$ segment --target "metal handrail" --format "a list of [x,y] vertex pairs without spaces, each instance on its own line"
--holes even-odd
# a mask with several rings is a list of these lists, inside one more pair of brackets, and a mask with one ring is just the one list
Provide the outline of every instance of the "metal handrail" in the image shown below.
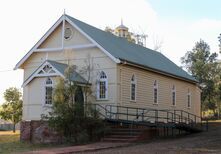
[[[140,117],[149,117],[151,116],[146,116],[144,115],[148,113],[149,112],[154,111],[156,114],[154,117],[162,119],[169,119],[174,122],[181,122],[179,121],[181,120],[176,121],[176,118],[171,119],[172,118],[168,118],[169,116],[167,118],[163,117],[160,117],[157,115],[157,112],[160,113],[164,112],[172,115],[175,117],[176,116],[178,116],[180,120],[180,117],[180,115],[179,114],[175,114],[169,110],[160,110],[149,108],[144,108],[128,107],[124,106],[110,105],[106,105],[105,107],[107,111],[109,107],[110,110],[114,110],[112,109],[115,108],[117,109],[115,110],[122,109],[126,109],[127,113],[123,112],[117,111],[117,113],[113,113],[112,111],[111,112],[111,113],[117,115],[115,114],[121,115],[136,116],[135,120],[136,119],[138,119]],[[192,121],[192,120],[185,117],[183,117],[185,121]],[[129,113],[128,110],[134,110],[137,112],[133,113]],[[139,112],[137,111],[141,110],[144,112]],[[152,116],[151,118],[153,118]]]
[[[105,112],[105,115],[103,115],[100,111],[100,115],[101,113],[103,117],[110,119],[119,119],[120,115],[123,116],[127,116],[120,120],[134,121],[145,122],[151,122],[151,118],[156,124],[159,122],[168,122],[176,124],[183,124],[190,125],[192,128],[194,124],[197,124],[197,119],[199,118],[201,123],[201,127],[203,126],[202,122],[202,118],[198,116],[193,114],[186,111],[180,110],[161,110],[149,108],[143,108],[131,107],[115,105],[107,105],[103,106],[99,104],[94,104],[96,109],[97,107],[97,106]],[[207,124],[206,128],[208,129],[208,122],[205,124]],[[161,116],[161,114],[164,114],[164,116]],[[138,119],[142,118],[141,119],[141,120]]]

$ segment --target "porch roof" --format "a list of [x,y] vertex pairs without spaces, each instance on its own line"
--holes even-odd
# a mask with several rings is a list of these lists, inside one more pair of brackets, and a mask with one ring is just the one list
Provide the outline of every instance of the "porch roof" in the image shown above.
[[[41,64],[28,78],[24,81],[23,86],[28,84],[30,82],[35,78],[38,77],[55,76],[60,76],[64,78],[65,78],[66,74],[65,76],[65,71],[68,67],[68,65],[63,63],[60,63],[55,61],[49,60],[47,60]],[[70,77],[70,80],[74,82],[77,82],[79,84],[88,84],[87,80],[83,79],[85,78],[80,75],[80,74],[75,71],[74,70]],[[51,72],[42,75],[39,73],[46,65],[49,65],[54,69],[52,70],[56,73],[49,73]]]
[[[54,67],[64,76],[65,76],[65,71],[68,67],[68,65],[63,63],[60,63],[55,61],[47,60],[50,64]],[[85,78],[80,75],[80,74],[75,71],[71,74],[70,79],[70,80],[75,82],[83,84],[87,84],[88,83],[85,79]]]

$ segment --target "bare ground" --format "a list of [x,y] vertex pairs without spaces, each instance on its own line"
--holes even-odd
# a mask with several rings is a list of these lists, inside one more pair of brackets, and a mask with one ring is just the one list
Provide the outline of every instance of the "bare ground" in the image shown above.
[[210,123],[209,130],[208,132],[204,132],[195,134],[188,135],[183,137],[166,139],[159,139],[152,141],[148,143],[143,143],[131,145],[127,147],[123,147],[119,148],[102,150],[93,152],[89,152],[86,154],[190,154],[210,154],[219,153],[221,154],[221,123]]

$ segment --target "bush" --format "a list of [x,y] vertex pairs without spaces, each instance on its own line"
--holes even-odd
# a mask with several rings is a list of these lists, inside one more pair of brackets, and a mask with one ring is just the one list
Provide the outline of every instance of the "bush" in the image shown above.
[[50,111],[48,115],[42,115],[42,120],[47,120],[49,124],[49,128],[50,127],[60,133],[64,136],[67,142],[76,143],[84,143],[86,142],[99,140],[103,135],[105,130],[105,125],[103,121],[99,117],[99,112],[89,106],[84,106],[84,102],[75,102],[74,97],[75,93],[78,88],[77,84],[69,80],[59,79],[57,85],[54,90],[53,100],[53,104],[51,112]]

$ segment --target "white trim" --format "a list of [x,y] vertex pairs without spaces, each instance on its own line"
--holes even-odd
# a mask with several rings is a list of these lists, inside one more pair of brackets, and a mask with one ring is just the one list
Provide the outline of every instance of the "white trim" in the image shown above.
[[58,26],[63,20],[63,16],[61,16],[56,22],[43,36],[31,49],[16,65],[14,69],[15,70],[21,67],[21,66],[28,58],[34,51],[35,50],[43,43],[46,39]]
[[74,50],[79,49],[84,49],[96,47],[96,45],[92,44],[84,44],[80,45],[75,45],[62,48],[47,48],[35,49],[34,52],[53,52],[62,51],[68,49],[76,49]]
[[62,33],[61,37],[62,49],[64,49],[64,37],[65,23],[65,16],[63,14],[63,16],[62,19],[63,17],[62,22]]
[[[43,77],[56,76],[60,76],[64,78],[64,75],[62,74],[55,68],[47,61],[43,63],[42,66],[37,69],[34,74],[31,75],[28,80],[23,83],[22,87],[26,86],[29,82],[30,82],[36,77]],[[48,65],[52,67],[55,72],[56,73],[48,73],[42,74],[38,74],[40,70],[41,70],[47,65]]]
[[[106,73],[104,71],[100,71],[98,78],[97,87],[97,99],[95,99],[99,101],[100,100],[108,100],[108,77]],[[101,81],[105,82],[105,89],[106,87],[105,92],[105,98],[100,98],[100,83]],[[101,72],[103,72],[105,74],[106,78],[101,78],[103,79],[100,78],[101,74]]]
[[99,48],[107,55],[115,62],[118,63],[120,63],[120,60],[116,58],[107,51],[100,45],[88,35],[82,30],[73,22],[72,23],[72,19],[71,21],[68,17],[64,18],[75,28],[83,35],[92,42]]
[[106,85],[105,95],[105,97],[106,95],[105,100],[108,100],[108,77],[106,78],[105,87]]
[[[46,87],[52,87],[53,90],[54,84],[53,85],[54,81],[53,82],[52,78],[48,77],[48,78],[47,77],[44,83],[44,101],[42,105],[44,107],[50,107],[53,105],[51,104],[46,104]],[[52,82],[52,84],[48,85],[46,83],[47,79],[49,78]],[[53,97],[52,99],[52,104],[53,102]],[[53,91],[52,94],[53,96]]]
[[46,52],[46,58],[44,59],[48,60],[48,52]]

